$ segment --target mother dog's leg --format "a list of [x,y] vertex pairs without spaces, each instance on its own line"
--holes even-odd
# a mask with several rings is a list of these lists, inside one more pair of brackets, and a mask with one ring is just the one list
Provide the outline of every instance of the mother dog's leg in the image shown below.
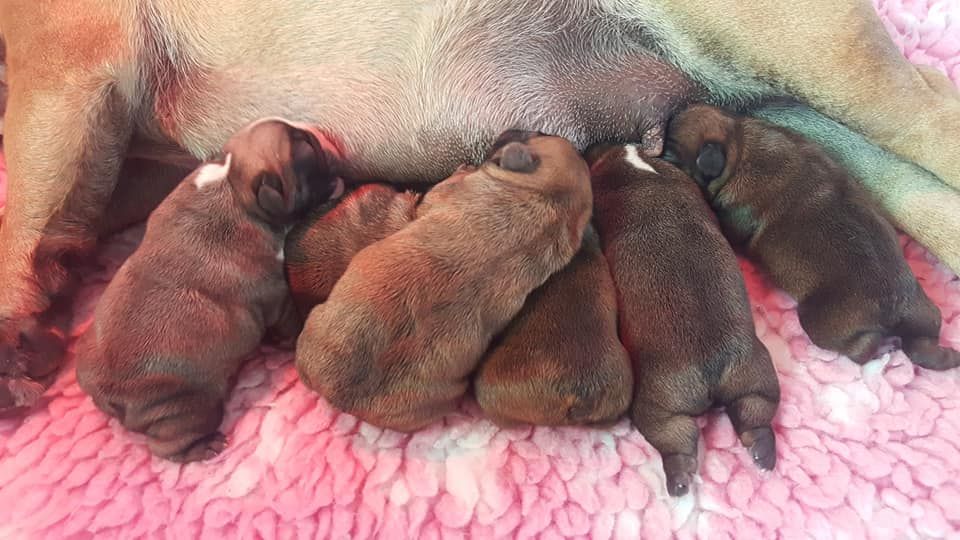
[[50,306],[66,292],[71,281],[65,264],[75,257],[87,254],[95,247],[97,222],[113,190],[133,121],[118,85],[128,49],[124,45],[108,3],[91,2],[65,3],[41,0],[5,1],[0,9],[0,22],[7,46],[9,95],[5,121],[4,143],[8,168],[8,196],[0,237],[0,372],[0,411],[32,405],[63,360],[63,336],[54,324]]
[[653,22],[657,36],[669,57],[693,71],[701,67],[692,56],[711,59],[743,75],[768,82],[774,90],[785,91],[860,132],[879,145],[931,171],[956,189],[960,189],[960,100],[934,85],[903,57],[892,42],[869,0],[815,0],[793,1],[771,0],[634,0],[606,0],[623,11],[636,13],[638,21]]

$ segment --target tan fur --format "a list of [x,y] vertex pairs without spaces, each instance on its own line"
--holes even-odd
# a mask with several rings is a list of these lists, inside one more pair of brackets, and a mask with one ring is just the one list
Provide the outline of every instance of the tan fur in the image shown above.
[[[150,217],[142,244],[122,266],[98,302],[91,328],[81,338],[77,348],[77,381],[103,411],[117,417],[128,430],[145,433],[152,453],[178,462],[211,458],[225,447],[225,439],[218,430],[233,377],[269,330],[278,340],[290,342],[296,338],[302,323],[292,306],[278,253],[283,247],[285,222],[311,204],[311,199],[291,192],[322,194],[330,190],[322,185],[333,180],[316,173],[326,171],[323,156],[314,156],[315,164],[304,163],[287,125],[276,121],[241,131],[226,144],[224,163],[205,163],[178,186]],[[281,217],[260,206],[263,191],[271,189],[267,176],[279,176],[289,199],[304,201]],[[211,170],[223,172],[201,188],[196,180]]]
[[[0,359],[0,386],[30,386],[44,366],[60,364],[62,357],[39,359],[20,336],[49,318],[53,298],[69,299],[73,282],[70,263],[91,253],[128,151],[136,157],[180,162],[184,154],[207,159],[240,127],[262,116],[280,116],[318,125],[332,134],[352,175],[400,181],[438,181],[460,161],[477,162],[496,133],[508,128],[538,130],[567,137],[580,148],[599,141],[645,139],[653,153],[665,118],[702,90],[712,102],[737,106],[758,98],[790,94],[868,135],[872,141],[939,175],[949,186],[960,187],[960,99],[936,89],[897,53],[867,0],[811,0],[802,2],[719,0],[467,0],[374,0],[369,2],[228,0],[214,3],[191,0],[133,0],[99,1],[7,0],[0,3],[0,33],[5,43],[9,90],[3,138],[9,169],[8,205],[0,236]],[[949,236],[948,224],[929,234],[911,224],[928,244]],[[912,177],[894,178],[897,186],[910,186]],[[134,183],[152,175],[138,175],[121,181]],[[0,396],[0,410],[12,406]]]
[[637,428],[662,456],[668,493],[677,496],[687,493],[698,468],[697,453],[699,431],[695,418],[715,405],[724,406],[740,438],[759,467],[772,470],[776,461],[775,441],[771,425],[779,400],[779,386],[769,353],[756,336],[745,286],[735,257],[695,183],[675,167],[659,160],[647,160],[656,172],[642,170],[630,162],[625,147],[599,148],[591,152],[595,220],[617,290],[620,337],[630,355],[636,380],[630,416]]
[[[582,233],[590,215],[591,199],[587,167],[571,143],[561,138],[523,134],[522,141],[509,142],[476,170],[462,169],[427,193],[417,211],[417,219],[399,231],[357,253],[326,301],[312,310],[297,345],[297,367],[303,382],[339,408],[375,425],[403,431],[419,429],[452,411],[466,392],[470,375],[491,341],[521,309],[527,295],[570,261],[580,246]],[[518,153],[530,153],[540,162],[532,172],[515,172],[501,167],[502,161]]]
[[733,72],[749,74],[769,82],[777,90],[789,93],[864,134],[875,143],[931,171],[956,190],[960,188],[960,99],[932,88],[927,82],[924,70],[919,70],[907,61],[889,38],[871,2],[859,0],[807,0],[800,2],[711,0],[691,2],[678,1],[660,2],[663,14],[675,24],[687,30],[700,47],[730,61]]
[[294,227],[287,236],[285,247],[285,268],[292,298],[300,313],[305,317],[315,305],[325,302],[334,286],[346,270],[354,255],[362,249],[396,232],[413,220],[419,196],[411,192],[401,193],[384,184],[368,184],[359,187],[332,209],[322,209],[312,213]]
[[[905,353],[919,366],[940,370],[960,366],[960,352],[938,346],[941,316],[935,304],[926,296],[905,260],[894,230],[874,199],[817,145],[796,134],[757,119],[737,117],[712,107],[699,105],[682,112],[670,123],[669,146],[679,163],[704,185],[730,239],[745,249],[769,274],[774,282],[798,299],[800,323],[817,346],[843,353],[860,364],[874,358],[885,337],[902,337]],[[715,165],[706,164],[712,147]]]
[[507,426],[519,423],[547,425],[607,424],[619,418],[626,410],[632,400],[633,374],[627,354],[620,342],[617,332],[617,311],[614,285],[596,233],[592,227],[587,227],[580,250],[570,263],[529,296],[523,308],[487,353],[473,382],[475,396],[484,413],[499,424]]

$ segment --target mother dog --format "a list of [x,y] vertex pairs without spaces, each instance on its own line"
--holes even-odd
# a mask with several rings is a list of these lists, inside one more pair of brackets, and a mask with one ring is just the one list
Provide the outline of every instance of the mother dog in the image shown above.
[[[4,130],[9,176],[8,203],[0,235],[0,410],[31,405],[38,386],[47,383],[62,361],[62,340],[50,317],[71,290],[70,263],[94,250],[98,236],[142,218],[194,161],[215,151],[239,127],[258,117],[275,116],[315,123],[328,133],[327,147],[344,157],[346,175],[395,181],[438,181],[462,161],[476,161],[494,136],[506,127],[539,130],[571,138],[580,148],[601,139],[642,138],[654,154],[659,147],[660,127],[692,80],[712,103],[740,107],[768,97],[792,96],[814,107],[813,119],[835,118],[866,137],[829,122],[828,139],[850,142],[835,149],[852,162],[881,146],[889,162],[903,164],[896,176],[861,178],[881,194],[894,216],[957,270],[960,258],[952,239],[960,235],[957,217],[931,222],[931,215],[960,216],[960,101],[948,80],[909,65],[891,43],[868,0],[424,0],[318,1],[268,0],[74,0],[6,0],[0,3],[0,34],[5,43],[9,91]],[[684,76],[633,69],[650,52]],[[911,189],[927,185],[937,196],[926,200]]]

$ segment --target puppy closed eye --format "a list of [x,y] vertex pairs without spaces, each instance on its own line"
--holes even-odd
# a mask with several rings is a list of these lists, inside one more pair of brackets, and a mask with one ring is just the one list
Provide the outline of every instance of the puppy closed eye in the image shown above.
[[721,176],[724,170],[726,164],[726,160],[723,148],[718,143],[708,143],[702,146],[696,160],[697,168],[704,181],[711,181]]

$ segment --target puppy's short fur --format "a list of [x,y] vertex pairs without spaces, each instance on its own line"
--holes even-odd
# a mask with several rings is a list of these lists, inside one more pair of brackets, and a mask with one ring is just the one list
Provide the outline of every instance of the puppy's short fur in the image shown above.
[[333,194],[336,181],[329,175],[326,157],[310,132],[278,120],[266,120],[247,127],[227,142],[221,162],[207,162],[186,178],[150,216],[142,243],[119,270],[97,305],[93,326],[81,337],[77,354],[77,374],[80,385],[101,409],[118,418],[127,429],[145,433],[153,453],[175,461],[193,461],[213,457],[225,446],[225,438],[218,430],[231,381],[245,359],[254,351],[269,328],[290,341],[296,337],[302,322],[292,308],[283,274],[282,250],[285,230],[308,206]]
[[594,148],[587,159],[592,163],[595,220],[618,293],[620,336],[632,360],[635,377],[634,400],[629,413],[634,424],[661,455],[669,494],[677,496],[687,493],[696,470],[699,431],[694,417],[715,405],[723,405],[742,441],[759,467],[772,470],[776,460],[775,441],[771,423],[779,402],[779,384],[768,352],[756,336],[747,295],[737,261],[695,183],[676,168],[659,160],[642,160],[633,145]]
[[939,346],[941,313],[925,294],[904,259],[895,231],[877,204],[857,182],[819,147],[801,136],[758,119],[737,117],[707,105],[697,105],[682,112],[670,123],[670,155],[703,186],[730,240],[741,246],[768,272],[774,282],[798,299],[800,323],[817,346],[842,353],[860,364],[872,359],[887,337],[901,337],[905,353],[919,366],[940,371],[960,365],[960,353]]
[[633,374],[628,356],[618,338],[616,295],[612,279],[595,230],[588,225],[580,250],[570,263],[529,296],[523,308],[487,354],[474,380],[474,393],[481,408],[496,423],[507,426],[519,423],[546,425],[602,424],[614,421],[626,411],[632,398]]
[[417,210],[417,218],[398,232],[358,252],[326,300],[311,311],[297,345],[297,367],[304,383],[328,399],[334,406],[376,425],[403,431],[419,429],[453,410],[468,388],[468,378],[492,340],[521,309],[527,296],[570,261],[579,248],[592,205],[587,165],[566,139],[521,132],[507,132],[500,138],[491,155],[479,168],[465,167],[427,193]]
[[353,191],[331,210],[313,212],[293,228],[287,236],[285,251],[286,271],[292,298],[299,312],[305,317],[314,306],[326,301],[335,283],[343,274],[354,255],[362,249],[394,233],[413,220],[419,195],[413,192],[399,192],[384,184],[366,184]]
[[[71,299],[76,278],[74,262],[95,250],[97,229],[125,194],[151,184],[155,173],[128,174],[131,160],[141,169],[210,156],[238,128],[261,116],[282,115],[318,125],[329,135],[329,152],[348,157],[348,177],[437,182],[458,162],[478,160],[497,133],[508,126],[545,131],[574,139],[578,148],[603,140],[645,139],[655,151],[664,121],[691,98],[705,93],[710,101],[734,107],[766,98],[793,96],[920,167],[875,183],[904,225],[960,271],[960,251],[951,244],[960,229],[957,221],[931,221],[926,211],[905,212],[903,207],[960,212],[960,100],[904,59],[868,0],[751,0],[745,10],[743,0],[474,0],[470,2],[387,0],[364,2],[277,0],[188,1],[184,0],[7,0],[0,3],[0,39],[5,45],[9,98],[4,120],[3,143],[9,169],[9,198],[0,241],[0,388],[45,387],[63,361],[63,345],[36,351],[34,335],[57,339],[48,322],[52,299]],[[14,400],[0,389],[0,409],[29,408],[36,400]],[[151,205],[123,208],[128,217],[142,218]],[[847,155],[852,162],[876,149],[864,147]]]

